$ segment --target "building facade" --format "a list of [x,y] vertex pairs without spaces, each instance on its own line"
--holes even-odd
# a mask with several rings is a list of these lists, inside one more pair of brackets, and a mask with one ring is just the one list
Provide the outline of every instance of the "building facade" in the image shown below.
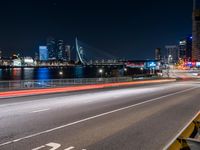
[[65,45],[64,58],[64,60],[69,62],[69,61],[73,60],[71,58],[71,46],[69,45]]
[[58,40],[57,43],[57,58],[56,56],[57,60],[64,60],[64,54],[65,48],[64,41],[62,40]]
[[49,57],[48,59],[48,53],[49,55],[47,46],[39,46],[39,60],[42,61],[48,61]]
[[47,43],[48,55],[48,59],[51,60],[56,60],[57,58],[57,47],[56,40],[54,38],[50,37],[47,39]]
[[155,51],[155,60],[159,60],[160,62],[161,58],[161,48],[156,48]]
[[185,38],[180,40],[179,45],[178,57],[181,59],[189,61],[192,59],[192,35],[190,35],[186,37]]
[[167,54],[168,64],[174,64],[178,62],[178,46],[176,45],[169,45],[165,46],[165,47],[167,51]]
[[191,37],[193,37],[192,52],[192,59],[194,60],[198,60],[199,62],[200,58],[200,0],[193,0],[194,5],[193,8],[193,28],[192,32],[193,36]]

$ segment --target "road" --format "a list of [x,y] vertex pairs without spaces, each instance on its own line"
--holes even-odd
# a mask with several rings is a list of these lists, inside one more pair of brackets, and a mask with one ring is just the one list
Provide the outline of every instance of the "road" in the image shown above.
[[161,84],[151,84],[138,86],[116,87],[104,89],[100,89],[77,92],[54,94],[31,96],[16,98],[0,99],[0,150],[156,150],[163,149],[193,117],[200,109],[200,81],[186,81],[184,82],[176,82]]
[[176,69],[172,67],[173,68],[171,68],[167,70],[163,70],[163,77],[178,78],[184,78],[182,79],[187,78],[200,78],[200,70],[182,70]]

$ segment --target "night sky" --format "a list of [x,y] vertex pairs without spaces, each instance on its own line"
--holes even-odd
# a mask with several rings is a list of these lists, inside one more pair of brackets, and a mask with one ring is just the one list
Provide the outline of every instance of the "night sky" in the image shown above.
[[47,37],[52,36],[58,39],[62,39],[73,46],[74,42],[74,38],[77,36],[82,41],[94,47],[121,57],[126,58],[139,59],[154,58],[154,49],[158,47],[164,47],[164,45],[173,44],[177,44],[178,40],[191,33],[192,31],[192,0],[128,0],[130,1],[122,0],[120,1],[114,0],[101,1],[95,0],[29,0],[1,0],[0,5],[0,46],[5,56],[12,52],[20,52],[24,55],[29,55],[34,56],[34,51],[38,50],[38,45],[45,45]]

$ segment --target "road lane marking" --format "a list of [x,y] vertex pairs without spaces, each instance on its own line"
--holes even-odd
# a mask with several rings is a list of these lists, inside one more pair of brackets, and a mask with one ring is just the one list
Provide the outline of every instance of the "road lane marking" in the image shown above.
[[158,100],[172,96],[183,93],[193,90],[200,88],[198,87],[195,87],[191,88],[184,90],[176,92],[159,97],[151,99],[138,103],[124,107],[110,111],[103,113],[90,117],[73,122],[60,126],[50,129],[40,132],[33,134],[17,139],[13,140],[3,143],[0,144],[0,147],[10,144],[12,144],[20,141],[23,140],[38,136],[44,134],[55,131],[61,129],[71,126],[81,123],[91,120],[108,115],[114,113],[128,109],[141,105],[156,101],[158,101]]
[[38,147],[31,150],[39,150],[43,148],[45,148],[44,144],[43,146]]
[[60,146],[61,148],[61,144],[55,143],[49,143],[45,145],[53,148],[49,149],[51,150],[55,150],[59,148]]
[[71,147],[64,149],[65,150],[71,150],[75,148],[76,147],[71,146]]
[[39,150],[44,148],[48,146],[48,147],[52,148],[48,150],[55,150],[59,148],[60,146],[61,148],[61,144],[55,143],[51,142],[53,143],[49,143],[45,145],[43,145],[39,147],[32,149],[33,150]]
[[[48,150],[55,150],[61,147],[61,144],[57,143],[55,143],[51,142],[51,143],[46,144],[33,149],[31,150],[38,150],[48,147],[52,148]],[[74,146],[70,146],[70,147],[63,149],[66,150],[71,150],[76,148]],[[81,150],[85,150],[87,149],[83,149]]]
[[48,108],[46,109],[37,110],[30,112],[33,113],[37,113],[47,111],[51,109]]

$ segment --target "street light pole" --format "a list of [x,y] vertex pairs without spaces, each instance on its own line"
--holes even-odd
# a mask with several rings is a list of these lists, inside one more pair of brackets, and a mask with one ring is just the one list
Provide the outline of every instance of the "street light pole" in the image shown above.
[[102,79],[103,69],[99,69],[99,73],[100,73]]

